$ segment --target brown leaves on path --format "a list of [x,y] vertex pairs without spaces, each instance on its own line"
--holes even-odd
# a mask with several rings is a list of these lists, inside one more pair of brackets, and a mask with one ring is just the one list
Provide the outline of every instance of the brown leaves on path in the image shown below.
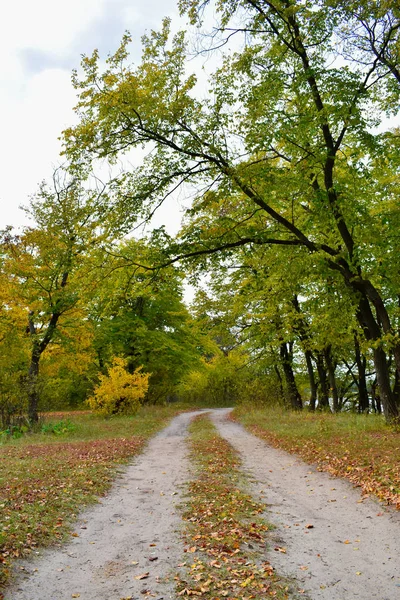
[[55,443],[5,447],[0,448],[0,504],[2,527],[0,531],[0,585],[6,583],[9,573],[10,560],[28,555],[39,547],[63,538],[69,530],[70,525],[79,510],[108,489],[116,464],[123,462],[140,451],[146,442],[144,437],[136,436],[128,439],[124,438],[108,439],[86,442]]
[[[350,480],[355,486],[360,487],[363,496],[375,495],[379,500],[400,510],[400,433],[388,428],[384,431],[365,431],[361,429],[348,432],[341,431],[335,424],[335,415],[301,415],[281,414],[280,426],[287,425],[284,431],[275,432],[273,420],[260,417],[261,411],[247,413],[246,417],[239,411],[229,418],[242,422],[250,432],[276,447],[298,455],[307,462],[316,464],[320,470],[327,471],[332,475]],[[300,420],[297,430],[293,421],[296,417]],[[305,431],[307,424],[309,425],[309,432]]]
[[201,416],[194,421],[191,428],[191,458],[196,468],[195,477],[188,485],[188,501],[184,515],[187,525],[185,537],[187,558],[186,564],[187,574],[176,577],[178,597],[194,596],[212,598],[227,598],[231,600],[246,598],[259,599],[269,597],[284,599],[288,597],[286,585],[279,580],[269,562],[261,559],[265,552],[266,536],[269,526],[261,516],[266,507],[252,498],[245,490],[246,482],[244,475],[239,471],[240,463],[238,456],[229,443],[219,436],[208,418]]

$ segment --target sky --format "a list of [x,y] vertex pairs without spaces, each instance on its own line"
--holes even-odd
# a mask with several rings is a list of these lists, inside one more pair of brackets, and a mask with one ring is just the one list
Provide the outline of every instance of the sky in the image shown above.
[[[62,160],[59,156],[61,145],[59,138],[61,131],[75,122],[74,107],[76,99],[71,82],[71,71],[79,66],[82,54],[91,54],[94,48],[98,48],[102,57],[114,52],[118,47],[124,31],[129,30],[133,37],[131,58],[136,61],[140,59],[141,36],[152,29],[159,29],[163,16],[170,16],[176,25],[182,23],[176,10],[176,0],[67,0],[15,0],[0,3],[0,129],[1,133],[0,156],[1,173],[0,182],[0,230],[9,225],[20,227],[28,222],[25,213],[18,207],[28,203],[30,195],[36,191],[40,182],[51,177],[53,170]],[[179,224],[180,216],[174,214],[175,220]]]

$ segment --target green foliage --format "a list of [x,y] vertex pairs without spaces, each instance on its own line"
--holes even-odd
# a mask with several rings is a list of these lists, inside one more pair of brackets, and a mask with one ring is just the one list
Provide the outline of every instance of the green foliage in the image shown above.
[[64,435],[74,431],[75,427],[74,423],[69,419],[62,420],[55,422],[46,422],[42,424],[41,428],[41,432],[45,434]]
[[91,409],[102,415],[107,416],[118,414],[135,414],[138,410],[140,406],[140,402],[145,397],[148,387],[149,374],[140,373],[140,367],[132,373],[127,372],[127,361],[121,358],[115,357],[110,368],[108,370],[108,375],[99,375],[99,384],[94,388],[93,395],[87,399],[87,403]]
[[[397,335],[399,320],[397,301],[400,280],[394,265],[397,249],[396,236],[399,160],[397,132],[376,133],[382,110],[392,112],[399,103],[399,12],[393,1],[370,7],[367,2],[305,1],[255,3],[233,1],[216,3],[221,47],[228,43],[226,54],[209,82],[210,93],[200,100],[194,94],[195,77],[188,75],[185,66],[188,54],[182,32],[170,39],[169,23],[144,38],[141,64],[128,64],[129,35],[124,37],[120,50],[108,59],[106,69],[102,72],[98,53],[82,61],[82,78],[73,79],[80,96],[77,111],[81,121],[64,133],[65,152],[77,173],[85,176],[99,156],[114,162],[134,147],[152,148],[140,166],[121,176],[111,200],[118,216],[126,221],[149,215],[172,191],[190,181],[200,190],[191,208],[186,209],[185,224],[179,239],[168,248],[172,260],[185,260],[185,265],[194,264],[193,279],[209,269],[245,269],[258,275],[235,282],[237,294],[258,294],[254,303],[250,297],[250,324],[260,341],[263,329],[276,357],[286,345],[291,360],[283,363],[289,370],[296,367],[295,334],[300,338],[290,303],[293,295],[304,294],[308,307],[323,294],[323,312],[303,319],[310,332],[298,344],[305,353],[307,344],[313,348],[315,362],[328,361],[329,351],[335,359],[334,337],[348,344],[354,333],[363,340],[363,354],[373,358],[386,418],[398,417],[389,354],[393,354],[400,377],[400,345]],[[209,2],[182,0],[179,8],[195,23],[200,22]],[[239,34],[246,36],[241,51],[231,52],[228,42],[240,14]],[[263,282],[268,288],[267,298],[260,299]],[[276,292],[278,300],[268,305]]]

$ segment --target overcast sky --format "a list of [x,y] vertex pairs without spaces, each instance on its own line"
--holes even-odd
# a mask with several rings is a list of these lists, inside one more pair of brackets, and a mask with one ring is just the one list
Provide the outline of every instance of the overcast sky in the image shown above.
[[54,166],[59,164],[60,143],[57,139],[64,128],[74,122],[75,94],[71,84],[71,69],[79,67],[81,54],[91,54],[94,48],[98,48],[102,57],[116,50],[125,30],[129,29],[133,36],[132,59],[140,58],[140,39],[143,33],[152,29],[158,29],[164,16],[172,17],[176,25],[179,20],[175,0],[67,0],[15,0],[11,2],[1,2],[0,13],[0,107],[1,155],[0,200],[1,204],[0,229],[8,225],[20,226],[26,222],[26,217],[18,207],[27,203],[29,195],[36,190],[39,182],[50,177]]

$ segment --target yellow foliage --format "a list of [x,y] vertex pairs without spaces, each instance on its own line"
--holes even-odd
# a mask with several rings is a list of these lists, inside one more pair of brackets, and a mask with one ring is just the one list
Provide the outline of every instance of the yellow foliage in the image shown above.
[[148,389],[148,381],[150,374],[140,373],[141,367],[137,369],[131,374],[126,369],[127,365],[127,361],[122,358],[115,357],[112,366],[109,370],[107,375],[100,375],[100,381],[94,390],[93,394],[87,401],[91,409],[103,415],[122,414],[134,414],[140,406],[140,402],[144,397]]

